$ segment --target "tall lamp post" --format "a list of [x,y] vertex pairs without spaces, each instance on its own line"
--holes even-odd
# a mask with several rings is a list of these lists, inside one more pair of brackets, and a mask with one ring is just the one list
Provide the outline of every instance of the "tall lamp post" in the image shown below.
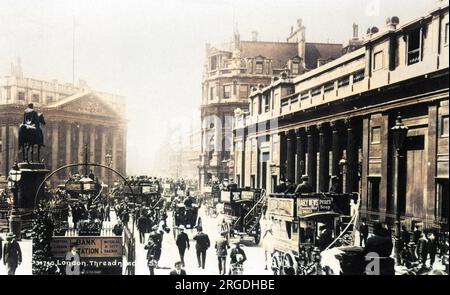
[[399,114],[396,118],[395,126],[391,128],[391,130],[393,137],[395,151],[395,159],[396,165],[394,179],[395,186],[394,193],[394,197],[396,204],[396,227],[395,250],[395,254],[397,265],[400,264],[400,251],[401,227],[399,199],[399,167],[400,162],[404,156],[402,153],[403,149],[404,143],[406,139],[408,131],[408,127],[404,125],[402,121],[402,118]]
[[16,237],[17,241],[21,239],[21,231],[22,223],[18,208],[18,184],[21,179],[21,171],[16,162],[12,168],[9,173],[8,182],[9,187],[13,194],[13,205],[9,220],[10,230]]
[[[109,152],[105,157],[107,166],[110,168],[112,167],[112,156]],[[112,171],[108,170],[108,192],[112,191],[111,190],[110,188],[111,182],[111,172]]]

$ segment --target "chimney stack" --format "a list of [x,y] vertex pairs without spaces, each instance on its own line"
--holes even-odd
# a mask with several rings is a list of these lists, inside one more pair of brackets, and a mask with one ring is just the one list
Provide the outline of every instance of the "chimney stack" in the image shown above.
[[256,42],[257,40],[258,42],[258,32],[256,31],[252,31],[252,41]]
[[356,40],[360,37],[357,36],[359,35],[358,30],[358,25],[354,23],[353,26],[353,39]]
[[379,29],[378,28],[374,26],[375,27],[368,28],[367,31],[367,37],[370,38],[371,38],[373,34],[375,34],[379,32]]
[[386,24],[389,30],[395,30],[400,21],[398,17],[396,16],[392,16],[394,17],[390,17],[386,19]]

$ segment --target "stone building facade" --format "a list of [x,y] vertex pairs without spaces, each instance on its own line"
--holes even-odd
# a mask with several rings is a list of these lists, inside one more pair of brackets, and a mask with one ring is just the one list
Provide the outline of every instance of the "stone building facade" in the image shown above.
[[226,44],[220,49],[207,44],[202,87],[201,120],[201,150],[199,170],[199,183],[201,187],[213,178],[221,179],[230,177],[233,173],[234,163],[233,159],[232,128],[235,110],[239,109],[244,112],[248,111],[248,97],[252,88],[270,84],[273,76],[285,72],[291,77],[301,74],[342,55],[342,44],[315,43],[306,42],[305,31],[302,21],[298,19],[297,28],[292,27],[286,42],[270,42],[258,41],[256,32],[253,32],[252,41],[241,41],[239,33],[234,34],[232,44]]
[[[342,191],[361,193],[361,214],[371,220],[394,221],[398,212],[406,223],[422,222],[429,226],[438,222],[448,225],[449,203],[448,185],[449,177],[449,91],[449,18],[448,1],[442,1],[440,7],[418,19],[400,24],[397,17],[389,18],[384,29],[370,28],[362,47],[318,68],[293,78],[284,75],[268,86],[254,91],[250,95],[250,113],[236,115],[234,129],[234,151],[235,163],[234,176],[242,186],[262,187],[272,192],[281,178],[286,176],[299,184],[301,175],[308,175],[310,184],[319,192],[329,192],[331,176],[338,176]],[[400,157],[396,157],[393,128],[400,113],[404,125],[409,128],[405,142],[400,151]]]
[[[44,114],[47,123],[43,128],[45,147],[42,148],[41,159],[49,170],[52,171],[66,164],[79,163],[84,162],[84,146],[88,146],[89,161],[107,165],[107,155],[112,155],[111,167],[124,174],[126,170],[126,145],[127,123],[125,116],[125,106],[124,97],[90,90],[85,83],[80,83],[81,87],[68,83],[64,84],[57,81],[45,81],[28,78],[23,78],[20,64],[12,66],[11,76],[2,77],[0,85],[0,177],[6,177],[15,160],[21,161],[22,157],[18,149],[18,129],[23,117],[23,112],[29,102],[33,102],[35,109]],[[81,172],[81,167],[60,172],[51,180],[63,180],[71,173]],[[108,175],[107,169],[93,168],[95,175],[105,182]],[[112,173],[112,180],[116,178]]]

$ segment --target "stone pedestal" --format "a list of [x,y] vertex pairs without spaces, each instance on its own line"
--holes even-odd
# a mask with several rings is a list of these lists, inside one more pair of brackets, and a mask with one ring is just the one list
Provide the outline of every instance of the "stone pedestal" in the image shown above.
[[[33,219],[33,212],[35,204],[44,197],[44,188],[43,186],[35,201],[37,191],[39,186],[43,181],[45,177],[49,172],[43,163],[19,163],[18,166],[21,172],[21,178],[17,185],[18,187],[17,198],[18,204],[16,204],[16,214],[10,216],[14,217],[15,227],[19,223],[22,229],[27,228],[31,228],[31,224]],[[20,224],[18,220],[18,219],[20,219]]]
[[21,239],[22,221],[22,219],[20,213],[18,210],[12,210],[11,214],[9,218],[9,231],[13,233],[18,241],[22,240]]

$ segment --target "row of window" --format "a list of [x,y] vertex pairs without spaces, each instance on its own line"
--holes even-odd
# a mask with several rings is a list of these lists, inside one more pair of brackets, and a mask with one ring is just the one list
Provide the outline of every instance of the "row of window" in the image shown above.
[[[221,86],[222,92],[222,97],[223,99],[227,99],[231,98],[233,92],[233,95],[237,95],[238,88],[239,90],[239,98],[243,99],[248,98],[249,92],[249,85],[241,85],[233,84],[235,85],[227,84],[229,85],[225,85]],[[214,86],[209,88],[209,98],[210,100],[214,100],[216,96],[216,94],[217,88]]]
[[[40,95],[38,94],[32,94],[31,97],[30,101],[34,103],[39,103],[40,101]],[[26,99],[26,97],[25,92],[20,91],[20,92],[17,93],[17,100],[21,101],[25,101]],[[47,103],[52,102],[54,101],[54,97],[52,96],[46,96],[46,101]]]
[[[313,88],[309,93],[309,90],[303,92],[298,95],[292,97],[288,97],[281,99],[280,106],[285,107],[291,104],[295,104],[300,100],[304,100],[322,94],[322,87],[325,93],[329,92],[335,89],[335,81],[331,81],[324,84],[320,86]],[[354,73],[340,78],[337,81],[338,89],[350,85],[350,78],[352,75],[353,84],[363,80],[364,78],[364,69]],[[269,101],[268,97],[264,98],[265,106],[265,111],[268,112],[269,110],[269,104],[268,106]],[[261,114],[261,110],[262,100],[260,100],[259,114]]]

